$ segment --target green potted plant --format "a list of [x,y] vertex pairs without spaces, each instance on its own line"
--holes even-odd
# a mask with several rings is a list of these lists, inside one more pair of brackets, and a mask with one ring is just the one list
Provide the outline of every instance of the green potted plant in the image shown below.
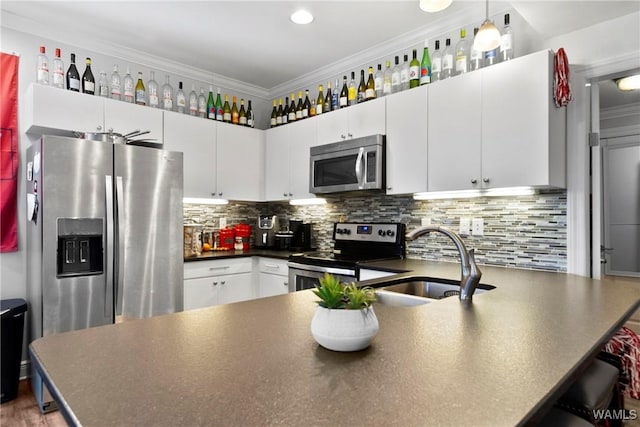
[[376,299],[375,290],[369,287],[360,288],[354,283],[344,284],[330,274],[324,274],[314,292],[320,299],[311,323],[311,331],[314,338],[321,346],[334,351],[357,351],[368,347],[379,329],[379,323],[372,306]]

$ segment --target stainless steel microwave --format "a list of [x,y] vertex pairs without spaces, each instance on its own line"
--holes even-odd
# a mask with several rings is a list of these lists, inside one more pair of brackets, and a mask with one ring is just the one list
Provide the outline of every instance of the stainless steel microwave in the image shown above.
[[363,191],[385,191],[385,136],[377,134],[365,137],[352,139],[310,148],[310,192],[316,194],[322,194],[340,192]]

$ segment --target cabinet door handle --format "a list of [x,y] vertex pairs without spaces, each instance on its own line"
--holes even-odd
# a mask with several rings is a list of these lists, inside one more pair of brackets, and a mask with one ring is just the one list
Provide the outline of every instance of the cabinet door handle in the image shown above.
[[221,196],[223,195],[223,192],[219,192],[218,195]]
[[226,281],[221,281],[221,285],[225,285],[226,283]]
[[283,282],[283,285],[286,287],[288,287],[288,282]]
[[216,267],[209,267],[210,272],[211,271],[215,270],[228,269],[231,267],[229,266],[220,266]]
[[285,197],[287,197],[287,192],[284,192],[283,195]]
[[279,266],[275,264],[264,264],[265,269],[266,268],[273,269],[279,269]]
[[215,286],[219,283],[216,281],[215,280],[212,284],[214,285],[212,286]]
[[341,134],[341,138],[344,139],[346,139],[346,136],[343,134]]
[[353,134],[349,133],[348,132],[348,137],[351,138],[353,138]]
[[474,178],[469,181],[473,184],[476,184],[477,183],[477,179]]
[[293,196],[293,193],[289,192],[288,195],[288,196],[292,197],[290,196]]
[[98,131],[102,130],[102,126],[100,125],[98,125],[97,128]]
[[487,177],[485,177],[484,179],[483,177],[483,182],[485,183],[489,183],[490,181],[491,180]]

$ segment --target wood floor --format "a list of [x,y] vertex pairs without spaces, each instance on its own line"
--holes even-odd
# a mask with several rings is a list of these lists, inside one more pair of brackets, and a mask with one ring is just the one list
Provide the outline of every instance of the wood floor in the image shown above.
[[44,415],[39,411],[38,406],[32,391],[30,382],[27,380],[20,380],[17,398],[13,400],[0,405],[0,426],[5,427],[24,427],[41,426],[66,427],[67,423],[58,410]]

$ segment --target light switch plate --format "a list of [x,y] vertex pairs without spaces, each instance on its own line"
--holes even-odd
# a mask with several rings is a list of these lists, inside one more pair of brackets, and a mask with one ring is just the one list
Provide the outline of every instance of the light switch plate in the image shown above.
[[478,236],[482,236],[484,233],[484,223],[483,218],[473,218],[472,221],[472,235]]
[[464,235],[468,235],[470,234],[471,226],[471,222],[470,218],[466,218],[462,217],[460,219],[459,230],[459,234]]
[[219,220],[219,228],[225,228],[227,225],[227,221],[226,217],[221,217]]

